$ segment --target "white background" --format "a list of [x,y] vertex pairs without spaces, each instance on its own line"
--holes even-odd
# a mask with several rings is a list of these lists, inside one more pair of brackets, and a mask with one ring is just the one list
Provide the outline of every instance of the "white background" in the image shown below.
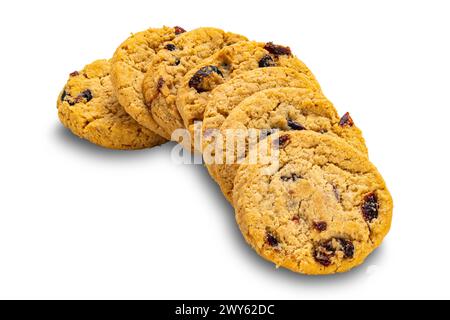
[[[449,142],[450,8],[447,1],[175,1],[78,1],[2,1],[0,5],[1,56],[0,61],[1,118],[0,125],[1,153],[0,164],[0,298],[119,298],[132,299],[166,298],[195,299],[200,298],[293,299],[335,298],[450,298],[449,246],[450,210]],[[132,32],[164,24],[191,29],[202,26],[214,26],[244,34],[253,39],[290,45],[299,57],[313,70],[327,95],[342,113],[348,110],[364,132],[372,160],[384,175],[395,201],[393,228],[383,245],[363,266],[347,274],[313,278],[277,269],[258,257],[245,243],[234,221],[233,211],[202,166],[178,166],[171,162],[170,153],[173,145],[137,152],[120,152],[104,150],[74,137],[58,123],[55,101],[69,73],[96,59],[110,57],[116,47]]]

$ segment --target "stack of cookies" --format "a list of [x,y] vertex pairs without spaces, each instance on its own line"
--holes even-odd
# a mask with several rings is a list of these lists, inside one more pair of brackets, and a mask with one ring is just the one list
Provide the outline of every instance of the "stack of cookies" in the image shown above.
[[[102,147],[124,150],[133,150],[158,146],[169,140],[178,141],[194,152],[202,152],[209,173],[220,186],[225,196],[235,207],[237,221],[245,238],[258,254],[279,266],[301,273],[314,275],[345,272],[362,263],[368,255],[380,245],[390,228],[393,206],[392,199],[381,175],[370,161],[363,136],[348,113],[340,117],[332,103],[323,95],[319,84],[310,70],[286,46],[250,41],[243,36],[213,28],[201,28],[187,32],[181,27],[163,27],[133,34],[120,45],[110,60],[98,60],[71,74],[57,101],[59,117],[62,123],[76,135]],[[254,161],[253,151],[265,149],[271,156],[269,161]],[[187,139],[180,139],[180,132],[187,132]]]

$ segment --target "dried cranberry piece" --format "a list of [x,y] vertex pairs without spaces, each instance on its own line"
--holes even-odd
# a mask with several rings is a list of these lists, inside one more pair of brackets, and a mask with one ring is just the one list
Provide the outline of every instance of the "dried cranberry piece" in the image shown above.
[[314,256],[315,260],[325,267],[329,267],[331,264],[331,258],[332,256],[321,253],[323,252],[316,251]]
[[354,257],[354,251],[355,249],[352,241],[346,239],[340,238],[333,238],[329,240],[324,242],[323,242],[317,246],[314,250],[314,257],[316,261],[326,267],[331,266],[331,258],[335,256],[337,250],[342,251],[345,259],[350,259]]
[[345,126],[352,127],[354,126],[354,122],[349,113],[347,112],[340,120],[339,125],[342,127],[347,127]]
[[322,247],[326,250],[333,253],[334,254],[336,250],[336,249],[333,245],[333,239],[331,239],[322,244]]
[[265,139],[270,136],[279,131],[279,129],[261,129],[260,134],[259,141],[261,141]]
[[291,181],[295,182],[301,179],[301,176],[298,175],[294,173],[289,176],[282,176],[281,179],[282,181],[287,182]]
[[77,100],[78,98],[74,100],[73,100],[68,92],[64,90],[61,96],[61,102],[67,102],[70,106],[74,106],[78,101]]
[[79,94],[80,95],[76,98],[79,99],[84,99],[82,98],[86,99],[86,102],[90,102],[88,101],[92,100],[93,96],[91,90],[88,89],[86,90]]
[[173,44],[168,44],[165,46],[165,50],[166,49],[170,51],[174,51],[176,50],[176,46]]
[[279,243],[278,239],[272,234],[268,232],[266,236],[266,240],[268,244],[272,247],[278,247]]
[[269,55],[265,55],[259,62],[259,67],[262,68],[268,67],[272,67],[276,66],[276,64],[272,57]]
[[327,227],[327,223],[324,221],[316,221],[318,222],[313,222],[313,225],[316,230],[320,232],[326,231],[328,226]]
[[341,195],[337,187],[338,186],[334,186],[333,184],[333,192],[335,196],[336,200],[339,200],[337,201],[341,202]]
[[341,239],[337,239],[337,240],[342,248],[341,249],[344,254],[344,258],[349,259],[353,258],[354,254],[354,246],[352,242],[348,240],[340,238]]
[[296,223],[299,223],[300,219],[299,215],[294,215],[296,216],[293,216],[291,220]]
[[70,73],[70,77],[74,77],[79,75],[79,72],[77,71],[73,71],[75,72]]
[[283,46],[279,45],[276,45],[272,42],[268,42],[264,47],[264,49],[268,51],[270,53],[276,55],[292,55],[291,49],[288,47]]
[[65,98],[67,97],[68,93],[64,90],[61,95],[61,102],[64,102]]
[[187,31],[183,28],[179,26],[176,26],[174,27],[175,31],[175,35],[179,35],[186,32]]
[[287,146],[289,144],[290,140],[290,136],[288,135],[284,135],[279,137],[278,142],[279,148],[283,148]]
[[192,88],[196,89],[198,93],[208,91],[203,88],[199,87],[202,83],[202,81],[213,73],[217,74],[223,78],[223,75],[219,68],[215,66],[205,66],[198,70],[190,80],[189,83],[189,87]]
[[228,70],[231,68],[231,64],[227,62],[223,62],[221,65],[222,68]]
[[289,128],[293,129],[291,130],[296,130],[300,131],[302,130],[306,130],[306,128],[302,125],[290,119],[287,120]]
[[165,82],[165,81],[161,76],[158,80],[157,85],[157,90],[159,90],[164,86]]
[[331,264],[331,259],[335,254],[335,250],[332,246],[332,240],[330,240],[316,247],[314,251],[314,258],[317,262],[326,267],[330,266]]
[[373,192],[365,196],[363,202],[361,209],[362,207],[362,212],[365,220],[369,222],[371,222],[376,219],[378,218],[379,212],[379,206],[378,199],[377,195]]

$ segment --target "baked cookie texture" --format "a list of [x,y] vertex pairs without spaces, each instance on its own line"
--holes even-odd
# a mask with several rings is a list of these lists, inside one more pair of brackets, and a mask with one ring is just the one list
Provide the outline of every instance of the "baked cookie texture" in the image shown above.
[[311,275],[323,275],[347,271],[361,264],[381,243],[390,228],[392,217],[393,204],[392,199],[383,179],[375,167],[365,155],[350,146],[343,140],[309,131],[285,132],[270,138],[271,143],[278,142],[279,158],[279,168],[264,170],[271,165],[253,164],[243,164],[239,169],[235,180],[234,201],[237,222],[246,240],[259,255],[281,267],[287,268],[295,272]]
[[160,49],[164,48],[165,43],[174,39],[174,38],[185,31],[179,27],[172,28],[170,27],[164,27],[159,29],[149,29],[132,35],[121,44],[114,54],[112,60],[111,79],[119,102],[123,107],[138,123],[165,138],[170,140],[170,137],[154,120],[149,109],[144,102],[144,95],[142,89],[143,81],[149,64]]
[[170,136],[175,129],[184,128],[181,117],[176,106],[176,102],[177,90],[184,75],[196,65],[219,50],[224,47],[247,39],[243,36],[221,30],[214,28],[200,28],[181,35],[165,45],[163,49],[159,51],[150,64],[143,82],[143,88],[145,100],[151,111],[152,117],[165,132]]
[[[318,82],[306,65],[293,55],[289,47],[266,43],[249,41],[243,36],[214,28],[199,28],[187,33],[182,27],[149,29],[132,35],[117,48],[111,60],[98,60],[71,74],[57,101],[58,116],[63,124],[76,135],[102,147],[121,150],[132,150],[157,146],[172,138],[194,152],[201,151],[209,172],[220,186],[225,196],[234,206],[237,223],[245,239],[259,255],[281,267],[303,274],[322,275],[345,272],[359,265],[380,245],[391,226],[393,201],[380,174],[369,160],[364,138],[348,112],[340,117],[333,105],[323,94]],[[176,131],[187,127],[190,137],[183,131]],[[269,151],[269,155],[261,156],[263,151]]]
[[141,126],[125,112],[113,92],[110,75],[111,66],[109,60],[98,60],[86,66],[83,70],[72,73],[67,83],[58,98],[57,105],[59,117],[62,123],[76,135],[93,143],[106,148],[124,150],[142,149],[159,145],[165,142],[164,138]]
[[285,47],[268,43],[262,43],[249,41],[245,41],[224,48],[212,56],[206,59],[186,74],[178,91],[177,102],[177,106],[185,126],[191,133],[191,137],[194,137],[195,122],[202,122],[205,109],[209,101],[213,89],[244,72],[260,68],[281,67],[288,67],[306,75],[314,86],[320,87],[311,71],[297,58],[292,53],[289,47]]
[[[221,85],[215,88],[212,92],[205,110],[202,123],[202,150],[208,146],[214,144],[214,131],[219,130],[225,120],[233,109],[239,105],[243,100],[260,91],[271,88],[294,87],[309,89],[315,91],[321,91],[315,82],[312,82],[308,76],[293,69],[282,67],[272,67],[270,68],[260,68],[241,73],[232,79]],[[211,176],[217,181],[215,170],[215,163],[206,165]],[[215,156],[214,151],[210,156]]]
[[[319,92],[298,88],[277,88],[264,90],[253,95],[245,100],[232,111],[221,126],[221,131],[224,137],[226,132],[246,132],[250,129],[265,131],[268,135],[272,130],[291,131],[301,131],[305,130],[317,132],[324,135],[329,135],[343,140],[362,153],[367,155],[367,148],[361,131],[352,123],[351,125],[342,123],[332,103]],[[224,164],[215,164],[216,180],[220,186],[226,198],[231,202],[234,183],[234,179],[240,163],[247,155],[252,146],[248,138],[244,136],[245,146],[238,153],[236,147],[233,151],[232,156],[228,155],[228,159],[234,160],[229,164],[225,163],[226,148],[222,149]],[[226,139],[223,146],[227,146]]]

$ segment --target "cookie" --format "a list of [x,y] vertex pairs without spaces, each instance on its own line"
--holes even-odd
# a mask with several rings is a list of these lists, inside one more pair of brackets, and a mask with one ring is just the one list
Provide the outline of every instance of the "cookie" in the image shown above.
[[171,138],[154,120],[149,109],[145,104],[142,88],[143,81],[149,64],[159,50],[163,48],[165,43],[172,40],[178,35],[185,32],[182,28],[178,27],[172,28],[168,27],[164,27],[159,29],[149,29],[145,31],[134,34],[122,43],[116,51],[112,59],[111,79],[119,102],[128,113],[140,124],[167,139]]
[[[260,68],[245,72],[217,87],[212,91],[204,113],[202,125],[202,146],[205,147],[213,143],[214,136],[211,132],[220,128],[224,121],[235,107],[246,98],[257,92],[270,88],[285,87],[309,88],[313,90],[319,91],[319,87],[304,74],[292,69],[281,67],[274,67],[270,68]],[[215,178],[214,165],[206,165],[212,177]]]
[[359,265],[379,246],[390,229],[393,206],[392,198],[381,175],[365,155],[354,149],[341,139],[308,131],[298,131],[285,133],[271,141],[279,140],[279,166],[273,170],[266,170],[270,164],[244,164],[239,168],[235,182],[234,200],[237,221],[244,237],[260,256],[280,266],[302,274],[321,275],[345,272]]
[[260,68],[276,67],[288,67],[306,75],[317,88],[319,88],[318,84],[310,70],[298,59],[293,55],[288,47],[279,46],[272,43],[261,43],[248,41],[243,42],[224,48],[198,65],[183,78],[181,86],[178,91],[177,102],[178,109],[184,122],[185,127],[189,129],[192,138],[194,136],[195,122],[203,120],[204,111],[214,88],[222,84],[244,72]]
[[171,42],[166,44],[164,48],[160,50],[149,66],[143,83],[143,87],[145,100],[150,109],[153,118],[165,131],[169,136],[175,129],[184,128],[182,120],[176,106],[176,100],[177,90],[184,75],[196,65],[223,47],[246,39],[245,37],[231,33],[227,33],[219,29],[211,28],[201,28],[188,32],[178,37]]
[[[264,130],[269,134],[273,129],[284,131],[314,131],[324,135],[328,135],[340,138],[367,156],[367,149],[361,131],[352,123],[343,123],[339,117],[332,103],[319,92],[297,88],[276,88],[262,91],[255,94],[245,100],[231,112],[222,125],[220,130],[222,134],[239,130],[246,132],[250,129]],[[232,154],[228,156],[228,162],[225,162],[226,149],[222,147],[223,159],[222,164],[213,164],[216,180],[220,186],[226,198],[231,201],[234,184],[234,179],[240,163],[247,154],[251,145],[245,138],[245,147],[238,151],[232,148]],[[222,146],[227,146],[226,139]],[[208,162],[207,154],[204,161]]]
[[76,135],[93,143],[106,148],[125,150],[139,149],[156,146],[165,142],[164,138],[141,126],[125,112],[113,92],[110,75],[111,66],[108,60],[98,60],[86,66],[83,70],[72,73],[57,101],[58,114],[62,123]]

